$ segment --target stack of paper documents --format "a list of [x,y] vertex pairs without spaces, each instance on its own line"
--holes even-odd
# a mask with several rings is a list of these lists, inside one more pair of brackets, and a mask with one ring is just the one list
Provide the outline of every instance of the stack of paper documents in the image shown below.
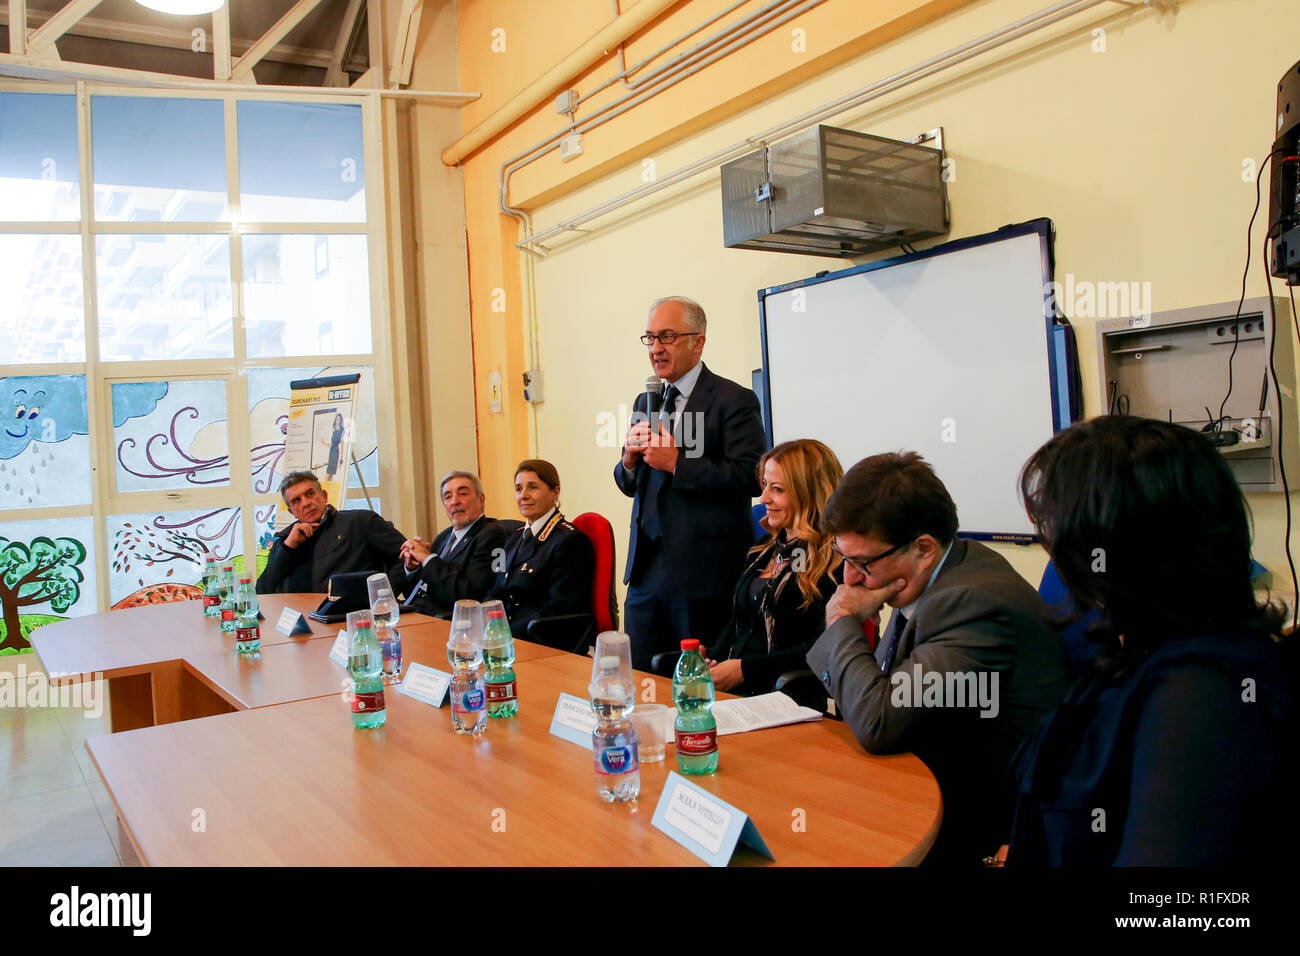
[[[753,697],[719,700],[712,705],[711,712],[717,721],[717,732],[720,736],[764,729],[801,722],[820,720],[823,716],[815,710],[798,705],[786,694],[779,691]],[[666,739],[671,743],[674,738],[675,709],[670,705],[666,715],[667,720]]]

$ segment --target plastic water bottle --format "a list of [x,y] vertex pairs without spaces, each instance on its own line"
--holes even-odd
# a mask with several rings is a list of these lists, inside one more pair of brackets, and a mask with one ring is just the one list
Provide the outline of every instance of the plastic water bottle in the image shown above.
[[453,621],[453,627],[448,644],[448,659],[453,671],[450,691],[453,729],[457,734],[479,736],[487,731],[486,691],[483,667],[484,652],[481,634],[476,634],[468,621]]
[[351,709],[354,726],[359,729],[382,727],[386,720],[386,708],[384,690],[382,653],[374,633],[369,612],[353,612],[358,614],[357,618],[349,618],[349,671],[354,683],[354,688]]
[[630,718],[634,705],[634,686],[620,671],[620,658],[610,655],[599,659],[599,675],[591,687],[591,704],[598,722],[591,735],[597,793],[605,802],[623,802],[636,799],[639,794],[640,784],[637,732]]
[[[378,589],[371,603],[372,614],[376,627],[385,624],[394,628],[400,620],[401,609],[390,588],[385,586]],[[387,581],[386,576],[381,575]]]
[[221,599],[220,610],[220,624],[222,632],[233,633],[236,629],[236,585],[233,564],[229,564],[222,567],[219,583]]
[[516,716],[518,709],[516,676],[513,666],[516,656],[513,636],[503,609],[489,610],[485,637],[486,685],[489,718],[510,718]]
[[380,646],[383,658],[383,674],[386,682],[396,682],[400,677],[402,666],[402,642],[399,630],[386,619],[376,615],[374,619],[376,635]]
[[681,641],[682,654],[676,666],[673,681],[673,696],[677,711],[675,723],[675,745],[678,768],[682,774],[702,774],[715,772],[718,764],[716,722],[710,711],[714,698],[714,686],[707,663],[699,651],[699,640],[690,639]]
[[203,581],[203,606],[205,618],[218,618],[220,614],[221,597],[219,587],[219,575],[220,571],[215,556],[208,555],[205,559],[202,581]]
[[236,597],[236,651],[240,654],[256,654],[260,648],[260,630],[258,602],[251,575],[245,573],[240,576]]

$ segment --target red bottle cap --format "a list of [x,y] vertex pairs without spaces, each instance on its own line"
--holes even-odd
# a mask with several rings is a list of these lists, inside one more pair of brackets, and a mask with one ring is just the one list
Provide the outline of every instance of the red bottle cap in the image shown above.
[[686,639],[681,641],[680,647],[682,651],[686,652],[693,651],[698,651],[700,643],[698,639]]
[[504,618],[504,611],[500,610],[493,610],[489,612],[489,619]]
[[239,577],[239,583],[251,583],[252,579],[251,576],[246,575]]

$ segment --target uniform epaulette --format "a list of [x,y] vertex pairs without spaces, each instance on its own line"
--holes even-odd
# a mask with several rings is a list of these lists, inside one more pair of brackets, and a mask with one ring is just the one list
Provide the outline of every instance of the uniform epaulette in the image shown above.
[[557,511],[547,523],[542,532],[536,537],[539,542],[545,542],[555,527],[560,524],[568,524],[561,513]]

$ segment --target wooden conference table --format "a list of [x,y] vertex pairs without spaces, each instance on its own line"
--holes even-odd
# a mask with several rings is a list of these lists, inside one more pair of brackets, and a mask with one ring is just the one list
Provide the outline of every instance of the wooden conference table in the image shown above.
[[[590,751],[548,733],[559,693],[586,697],[591,659],[517,641],[520,712],[514,720],[491,720],[485,737],[473,739],[453,734],[448,704],[436,709],[388,688],[386,726],[365,732],[354,729],[342,692],[347,671],[327,658],[337,627],[313,624],[312,636],[289,639],[272,631],[281,606],[314,607],[319,595],[265,597],[261,659],[238,659],[232,643],[193,603],[118,611],[50,626],[32,635],[47,669],[66,672],[66,681],[99,669],[112,680],[151,680],[154,726],[122,730],[86,742],[141,861],[153,865],[698,865],[700,860],[650,824],[654,809],[675,759],[670,745],[664,762],[641,765],[641,797],[629,804],[604,804],[595,793]],[[878,758],[864,753],[844,723],[826,720],[719,738],[719,771],[694,782],[751,816],[779,865],[887,865],[918,862],[932,844],[942,814],[938,787],[928,769],[912,754]],[[403,657],[445,671],[446,621],[403,615]],[[649,686],[660,703],[671,702],[671,681],[638,673],[638,701]],[[174,628],[171,659],[160,651],[148,628],[165,622]],[[144,719],[138,684],[118,691],[132,705],[131,720]],[[743,847],[736,862],[764,863],[766,859]],[[82,624],[78,638],[58,633],[65,624]],[[132,645],[141,661],[128,663]],[[106,636],[92,651],[94,633]],[[171,673],[178,659],[184,678]]]

